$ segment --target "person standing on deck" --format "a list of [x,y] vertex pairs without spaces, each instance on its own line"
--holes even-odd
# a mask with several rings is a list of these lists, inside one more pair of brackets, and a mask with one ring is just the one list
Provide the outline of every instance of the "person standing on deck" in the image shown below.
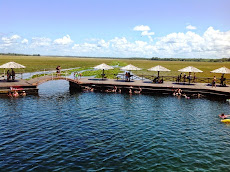
[[216,89],[216,77],[214,76],[212,84],[212,89],[213,87],[214,85]]
[[179,82],[181,82],[182,74],[183,73],[180,73],[179,78]]
[[186,79],[186,75],[185,72],[183,78],[185,84]]
[[126,81],[128,81],[128,72],[126,72],[125,75]]
[[14,72],[13,68],[11,68],[12,72],[11,70],[12,81],[16,80],[15,79],[15,70]]
[[193,83],[195,83],[196,77],[194,72],[193,81]]
[[61,68],[62,67],[58,66],[56,68],[57,72],[56,70],[57,76],[60,76],[60,72]]
[[7,70],[7,81],[9,81],[11,76],[11,74],[10,70]]

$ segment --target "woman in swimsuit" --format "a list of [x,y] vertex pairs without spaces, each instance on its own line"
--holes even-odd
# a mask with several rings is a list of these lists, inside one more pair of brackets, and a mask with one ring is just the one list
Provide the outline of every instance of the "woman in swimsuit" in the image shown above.
[[223,119],[227,119],[230,115],[226,115],[223,113],[218,116]]

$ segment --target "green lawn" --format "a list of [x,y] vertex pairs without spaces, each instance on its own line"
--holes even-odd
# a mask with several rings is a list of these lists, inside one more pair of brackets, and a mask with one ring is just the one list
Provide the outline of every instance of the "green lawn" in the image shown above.
[[[161,75],[176,76],[181,73],[178,70],[187,66],[193,66],[205,72],[196,74],[197,77],[213,77],[215,74],[218,78],[222,74],[216,74],[210,73],[210,71],[223,66],[230,68],[230,62],[223,62],[225,63],[217,62],[190,62],[174,61],[176,62],[170,61],[160,61],[142,60],[138,60],[130,59],[132,60],[122,59],[114,59],[92,58],[82,58],[64,57],[60,57],[28,56],[8,56],[2,55],[0,58],[0,65],[12,61],[19,63],[27,67],[24,69],[16,69],[16,71],[25,72],[30,72],[48,70],[54,70],[59,64],[62,69],[72,68],[79,67],[83,68],[83,69],[95,66],[102,63],[105,63],[109,65],[115,65],[124,66],[128,64],[132,64],[143,69],[143,70],[139,71],[135,71],[134,73],[141,74],[146,74],[157,75],[157,72],[153,72],[147,71],[147,69],[157,65],[161,65],[171,70],[171,72],[161,72]],[[105,71],[112,75],[113,71]],[[4,69],[0,69],[0,73],[2,73]],[[121,72],[116,69],[115,73]],[[229,74],[225,77],[230,78]],[[95,74],[98,75],[98,72]],[[91,74],[93,75],[96,73]]]

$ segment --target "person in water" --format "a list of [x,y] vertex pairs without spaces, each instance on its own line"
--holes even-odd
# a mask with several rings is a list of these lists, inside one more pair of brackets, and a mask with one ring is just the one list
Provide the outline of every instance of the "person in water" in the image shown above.
[[226,115],[223,113],[218,116],[223,119],[228,119],[226,118],[230,117],[230,115]]
[[22,96],[26,96],[26,92],[24,91],[19,95]]
[[13,97],[19,97],[19,95],[17,91],[15,90],[13,93]]

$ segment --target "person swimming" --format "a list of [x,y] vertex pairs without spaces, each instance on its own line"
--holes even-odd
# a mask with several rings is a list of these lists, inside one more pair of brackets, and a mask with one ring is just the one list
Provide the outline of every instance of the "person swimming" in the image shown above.
[[226,115],[223,113],[218,116],[222,119],[228,119],[226,118],[230,117],[230,115]]

